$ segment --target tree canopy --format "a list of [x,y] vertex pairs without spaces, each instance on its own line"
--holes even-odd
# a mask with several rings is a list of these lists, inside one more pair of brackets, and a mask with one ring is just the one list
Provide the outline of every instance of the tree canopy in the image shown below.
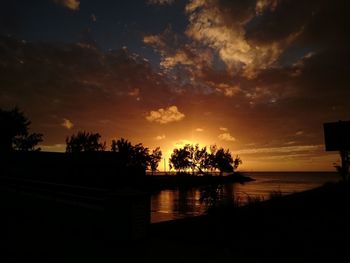
[[123,138],[117,140],[112,140],[111,149],[112,152],[116,152],[120,161],[127,166],[132,167],[140,167],[144,169],[148,169],[152,170],[152,172],[157,170],[158,164],[161,159],[162,153],[159,147],[153,150],[151,154],[148,148],[144,147],[141,143],[133,145],[127,140]]
[[199,172],[203,172],[203,169],[209,169],[208,155],[206,147],[200,148],[198,144],[194,145],[187,144],[182,148],[178,149],[174,149],[174,150],[170,158],[170,168],[173,168],[179,171],[184,171],[190,168],[194,173],[197,169]]
[[105,141],[104,143],[100,142],[101,136],[99,133],[92,133],[83,131],[79,131],[76,136],[74,134],[71,136],[66,138],[66,152],[72,153],[77,152],[89,152],[104,151],[106,147]]
[[0,121],[1,125],[0,134],[0,152],[9,152],[14,150],[25,151],[30,151],[41,150],[35,146],[42,141],[43,135],[39,133],[35,133],[29,134],[29,127],[31,123],[27,117],[16,107],[10,110],[6,110],[0,109]]
[[209,154],[206,147],[200,148],[198,144],[194,145],[187,144],[182,148],[174,149],[172,154],[169,160],[170,162],[170,168],[173,168],[179,172],[183,172],[190,169],[194,174],[195,170],[202,174],[204,170],[216,171],[220,171],[221,174],[225,172],[233,172],[242,162],[238,155],[234,160],[229,149],[219,148],[215,145],[210,146],[210,152]]
[[162,153],[160,149],[160,147],[158,147],[152,151],[152,154],[150,154],[149,161],[149,167],[152,172],[152,173],[156,171],[157,171],[158,166],[160,161],[162,158]]

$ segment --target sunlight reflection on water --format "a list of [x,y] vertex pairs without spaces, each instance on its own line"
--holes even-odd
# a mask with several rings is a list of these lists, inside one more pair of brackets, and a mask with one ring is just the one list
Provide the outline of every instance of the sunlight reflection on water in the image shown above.
[[[327,182],[334,182],[339,180],[339,176],[335,173],[325,173],[321,172],[315,173],[308,173],[264,172],[259,173],[250,173],[248,174],[257,181],[241,184],[237,183],[224,185],[222,191],[222,198],[221,202],[233,204],[234,202],[242,204],[246,203],[248,198],[257,198],[267,200],[272,192],[279,192],[284,195],[307,190],[320,186]],[[200,201],[202,186],[188,189],[181,189],[163,190],[152,194],[151,199],[151,223],[183,218],[188,217],[201,215],[205,213],[207,209],[207,204]]]

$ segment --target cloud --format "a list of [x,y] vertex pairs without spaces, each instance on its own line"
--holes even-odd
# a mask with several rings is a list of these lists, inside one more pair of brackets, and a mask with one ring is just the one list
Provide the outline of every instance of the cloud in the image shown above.
[[261,14],[266,11],[274,12],[277,7],[278,3],[279,0],[258,0],[256,3],[256,7],[255,9],[257,14]]
[[220,127],[219,130],[227,132],[225,131],[227,131],[229,130],[225,127]]
[[75,11],[79,9],[80,4],[80,0],[54,0],[54,2],[58,4],[71,10],[74,10]]
[[297,145],[299,146],[295,146],[275,147],[262,148],[246,149],[237,151],[237,154],[251,154],[270,153],[268,154],[277,153],[284,153],[301,152],[305,152],[318,150],[322,149],[325,145]]
[[[149,63],[140,56],[123,49],[106,51],[90,45],[83,45],[79,43],[65,43],[25,41],[7,36],[0,36],[0,77],[1,81],[8,84],[0,89],[0,105],[11,108],[14,104],[25,109],[33,124],[33,128],[44,134],[46,144],[54,144],[62,142],[62,130],[57,128],[57,124],[63,127],[63,117],[70,121],[79,120],[79,127],[86,130],[99,131],[106,136],[115,136],[115,130],[123,131],[127,127],[144,123],[144,112],[152,105],[157,105],[162,97],[171,98],[171,92],[169,86],[164,77],[154,72]],[[142,93],[142,105],[137,101],[137,92]],[[101,119],[110,120],[110,124],[106,126],[101,123]],[[45,107],[45,111],[40,110]]]
[[153,111],[150,111],[148,115],[146,117],[147,120],[151,122],[157,122],[161,124],[167,124],[167,123],[180,121],[186,116],[178,110],[177,106],[171,106],[165,109],[161,108],[157,110]]
[[66,145],[64,144],[54,144],[52,145],[40,145],[40,147],[42,151],[53,152],[64,152],[66,148]]
[[166,69],[168,69],[172,68],[178,64],[187,65],[193,65],[194,63],[194,61],[190,59],[186,53],[182,50],[178,50],[176,53],[171,56],[165,56],[162,61],[161,60],[160,66]]
[[[346,68],[345,61],[347,56],[343,55],[339,61],[339,53],[347,54],[346,44],[342,44],[343,48],[342,52],[336,52],[332,47],[333,59],[330,53],[322,59],[320,50],[323,46],[323,42],[327,42],[331,45],[343,41],[349,41],[345,36],[345,28],[336,14],[339,8],[334,4],[329,4],[314,2],[302,3],[295,1],[263,0],[232,1],[218,0],[191,0],[187,2],[185,14],[189,20],[184,35],[174,31],[169,26],[163,33],[144,36],[144,43],[153,47],[160,56],[160,67],[164,76],[174,81],[173,90],[183,94],[188,93],[212,94],[217,93],[237,101],[235,107],[258,107],[263,104],[274,105],[280,105],[286,100],[301,98],[308,92],[308,96],[317,93],[323,94],[318,88],[326,89],[335,82],[340,83],[346,94],[345,85]],[[332,67],[342,70],[324,72],[331,65],[323,61],[332,61]],[[322,24],[326,31],[319,31],[317,24]],[[313,75],[311,82],[303,73]],[[327,23],[322,20],[321,15],[327,18]],[[345,78],[336,78],[341,73]],[[332,36],[332,42],[326,38]],[[347,96],[340,96],[337,101]],[[302,16],[299,20],[299,11]]]
[[[293,32],[284,38],[274,42],[266,43],[252,43],[246,36],[246,25],[256,17],[255,7],[253,1],[219,1],[213,0],[205,1],[191,0],[186,8],[187,14],[189,18],[189,24],[186,31],[186,35],[193,40],[208,46],[216,51],[222,60],[233,74],[239,74],[247,78],[255,78],[259,72],[273,66],[286,48],[296,37],[298,32]],[[261,11],[268,7],[271,9],[275,8],[274,1],[259,1],[257,8]]]
[[236,139],[229,133],[223,133],[218,136],[218,137],[220,140],[229,141],[235,141]]
[[182,93],[184,90],[195,93],[208,94],[218,93],[230,98],[244,95],[254,85],[250,85],[248,90],[240,84],[240,78],[232,78],[232,74],[227,68],[223,69],[216,68],[218,59],[214,49],[204,41],[194,41],[186,36],[173,31],[171,27],[167,27],[163,32],[157,35],[148,35],[143,38],[144,43],[152,47],[160,56],[160,61],[159,66],[165,76],[174,80],[174,86],[175,84]]
[[186,43],[183,36],[176,33],[169,26],[161,34],[157,35],[150,35],[144,36],[143,41],[144,43],[153,47],[155,51],[159,53],[161,57],[160,66],[163,70],[168,71],[178,66],[183,66],[182,70],[185,70],[187,74],[199,74],[202,69],[212,64],[213,58],[212,51],[207,48],[199,47],[198,45],[194,45],[190,43]]
[[296,141],[289,141],[284,144],[286,145],[291,145],[296,144]]
[[216,90],[222,93],[226,96],[228,97],[232,97],[238,94],[242,91],[239,85],[232,85],[234,86],[225,83],[221,83],[217,85],[216,86]]
[[154,138],[156,140],[162,140],[166,138],[167,137],[163,134],[161,135],[159,135]]
[[[173,145],[176,148],[183,148],[185,145],[190,144],[188,145],[193,145],[197,144],[197,142],[194,142],[190,140],[186,139],[182,139],[175,141]],[[202,145],[198,143],[199,146],[202,147],[204,147],[205,145],[202,146]]]
[[166,46],[166,44],[162,36],[160,35],[146,35],[145,37],[144,35],[143,41],[144,43],[152,46],[155,47],[165,48]]
[[[107,51],[102,51],[97,48],[85,43],[65,44],[26,42],[9,37],[0,37],[0,53],[6,52],[7,56],[2,56],[0,79],[12,84],[4,88],[3,93],[16,98],[19,104],[23,101],[32,103],[40,97],[50,108],[64,105],[68,108],[81,106],[82,104],[103,105],[107,106],[109,101],[116,107],[116,101],[123,99],[124,104],[127,103],[125,96],[137,97],[141,94],[139,86],[148,90],[148,95],[157,93],[163,94],[167,87],[162,77],[152,71],[148,62],[141,57],[124,49]],[[26,86],[21,82],[21,78],[26,79]],[[21,55],[17,55],[18,51]]]
[[302,130],[300,130],[296,132],[295,135],[298,136],[305,134],[304,133],[304,131]]
[[[160,67],[163,71],[164,76],[174,80],[174,90],[205,94],[217,93],[230,98],[235,98],[238,102],[235,107],[255,107],[259,109],[259,105],[281,105],[286,101],[292,104],[296,103],[306,97],[312,99],[321,109],[323,102],[318,101],[319,96],[332,97],[335,106],[340,100],[342,105],[350,90],[346,88],[346,77],[349,73],[347,69],[349,38],[346,30],[347,26],[342,21],[347,9],[327,1],[303,1],[258,0],[236,1],[214,0],[191,0],[187,2],[185,14],[189,21],[183,36],[178,31],[173,32],[169,26],[163,33],[144,36],[144,43],[153,47],[160,55]],[[342,93],[339,97],[328,88],[337,85]]]
[[139,97],[140,93],[140,89],[139,88],[135,88],[131,90],[128,92],[129,97],[130,96],[133,97]]
[[148,0],[147,3],[153,5],[162,5],[162,6],[166,5],[170,5],[174,3],[176,1],[174,0]]
[[203,132],[205,130],[201,128],[197,128],[197,129],[194,130],[198,132]]
[[74,124],[68,119],[64,118],[62,123],[61,124],[63,127],[69,130],[73,128],[74,126]]

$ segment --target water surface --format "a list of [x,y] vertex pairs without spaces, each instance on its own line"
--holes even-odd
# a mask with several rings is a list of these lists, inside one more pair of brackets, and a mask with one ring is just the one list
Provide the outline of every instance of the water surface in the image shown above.
[[[284,195],[307,190],[315,188],[320,186],[327,182],[334,182],[339,180],[339,176],[335,173],[323,172],[255,172],[248,175],[257,180],[243,184],[234,183],[223,185],[220,191],[220,201],[217,203],[238,203],[243,206],[249,199],[256,198],[262,200],[267,200],[272,192],[276,192]],[[205,201],[201,201],[201,195],[208,190],[204,187],[196,187],[188,189],[180,189],[163,190],[152,194],[151,199],[151,223],[177,219],[205,214],[209,204]]]

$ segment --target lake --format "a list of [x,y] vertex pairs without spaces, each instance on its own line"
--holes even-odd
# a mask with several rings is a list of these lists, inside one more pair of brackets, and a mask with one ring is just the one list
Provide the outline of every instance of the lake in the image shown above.
[[243,205],[252,199],[267,200],[273,192],[284,195],[311,189],[321,186],[327,182],[335,182],[339,180],[340,176],[333,172],[251,172],[246,174],[256,180],[254,181],[242,184],[238,183],[225,184],[218,189],[215,187],[198,187],[183,189],[180,188],[163,190],[153,193],[151,197],[151,222],[153,223],[202,215],[206,213],[209,205],[211,195],[207,198],[201,201],[203,194],[218,190],[218,199],[217,203],[221,204],[223,203]]

